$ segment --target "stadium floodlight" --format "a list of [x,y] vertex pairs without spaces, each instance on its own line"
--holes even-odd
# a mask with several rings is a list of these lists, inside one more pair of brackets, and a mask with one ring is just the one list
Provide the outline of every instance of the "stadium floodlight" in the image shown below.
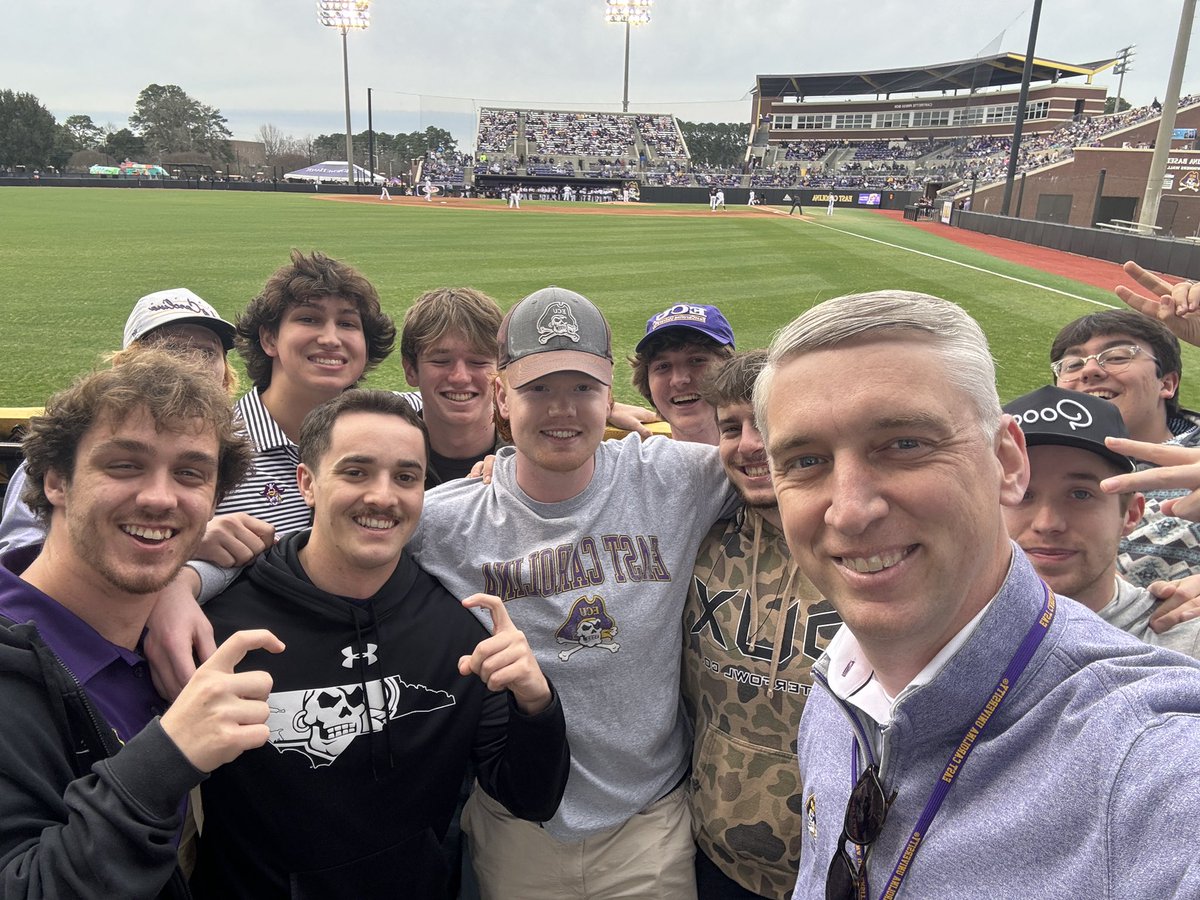
[[319,21],[322,25],[339,29],[342,38],[345,111],[347,174],[348,185],[355,185],[352,141],[348,63],[347,34],[350,29],[365,30],[370,26],[370,0],[318,0],[317,4]]
[[630,33],[632,25],[647,25],[650,20],[650,11],[653,0],[606,0],[606,21],[610,23],[625,23],[624,84],[622,111],[628,113]]

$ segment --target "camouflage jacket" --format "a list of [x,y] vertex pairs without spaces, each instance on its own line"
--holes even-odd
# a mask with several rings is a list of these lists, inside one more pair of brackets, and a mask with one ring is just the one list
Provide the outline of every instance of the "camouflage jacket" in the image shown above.
[[[1120,541],[1118,556],[1118,572],[1131,583],[1144,588],[1156,580],[1177,580],[1200,572],[1200,523],[1165,515],[1161,512],[1161,503],[1165,500],[1186,495],[1187,489],[1166,489],[1145,492],[1146,504],[1143,516],[1134,530]],[[1200,446],[1200,416],[1187,410],[1181,410],[1168,424],[1174,436],[1167,444],[1192,448]],[[1151,464],[1139,461],[1138,470],[1153,468]]]
[[782,534],[753,509],[742,508],[733,519],[717,522],[701,544],[684,614],[683,695],[695,729],[690,801],[699,848],[728,876],[750,891],[770,898],[789,898],[796,882],[803,816],[796,753],[797,726],[811,685],[810,668],[841,623],[836,613],[792,563]]

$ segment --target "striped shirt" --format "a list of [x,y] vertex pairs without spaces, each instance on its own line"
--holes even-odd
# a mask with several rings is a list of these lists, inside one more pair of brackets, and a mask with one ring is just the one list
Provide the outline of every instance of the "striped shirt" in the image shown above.
[[[225,497],[217,509],[218,514],[241,512],[247,513],[274,526],[278,535],[312,527],[311,511],[298,490],[296,472],[299,461],[298,447],[288,438],[263,404],[259,391],[255,386],[236,403],[236,412],[255,448],[254,468],[239,485]],[[419,391],[401,394],[419,413],[422,406]]]

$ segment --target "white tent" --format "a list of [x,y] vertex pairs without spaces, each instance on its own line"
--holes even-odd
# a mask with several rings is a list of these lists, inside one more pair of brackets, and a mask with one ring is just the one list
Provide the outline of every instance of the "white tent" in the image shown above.
[[[284,174],[285,180],[328,183],[335,182],[346,183],[347,171],[347,163],[343,161],[325,161],[302,169]],[[370,183],[372,180],[367,170],[355,164],[354,169],[356,182]],[[375,184],[381,184],[386,180],[382,175],[376,174],[373,179]]]

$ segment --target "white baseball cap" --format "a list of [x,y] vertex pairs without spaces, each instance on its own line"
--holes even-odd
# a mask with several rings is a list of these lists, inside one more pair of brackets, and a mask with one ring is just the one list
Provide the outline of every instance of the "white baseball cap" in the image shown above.
[[224,320],[211,305],[189,289],[175,288],[156,292],[145,296],[138,300],[128,318],[124,329],[123,350],[151,332],[168,324],[195,324],[208,328],[217,335],[226,351],[232,349],[234,336],[236,332],[235,326]]

